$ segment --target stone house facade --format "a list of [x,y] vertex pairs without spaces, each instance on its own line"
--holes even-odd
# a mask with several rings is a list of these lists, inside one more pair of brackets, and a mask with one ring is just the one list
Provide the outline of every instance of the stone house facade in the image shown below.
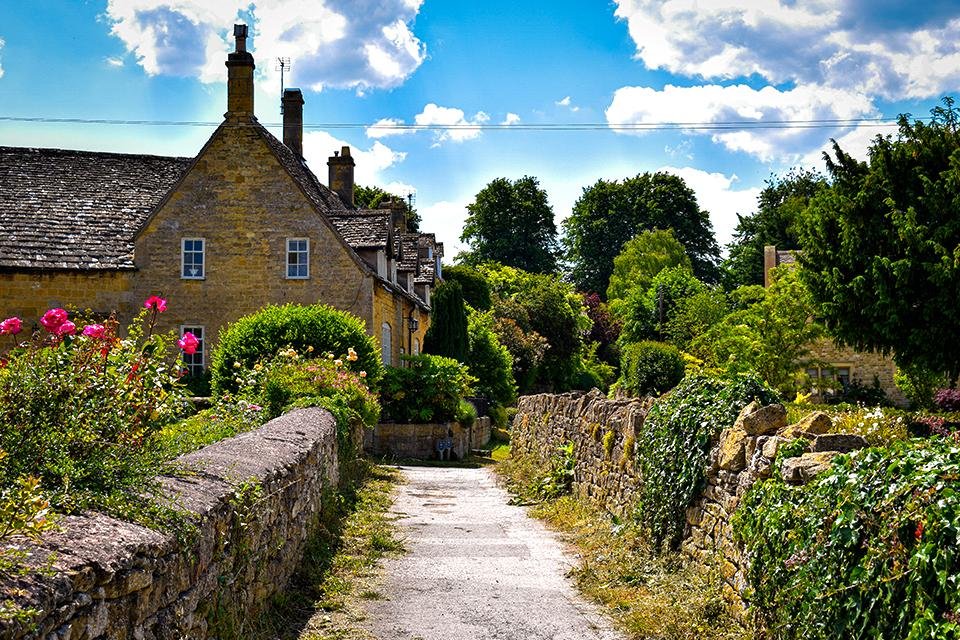
[[[398,365],[401,354],[416,351],[429,324],[429,289],[436,284],[442,247],[431,235],[407,234],[404,221],[389,210],[363,211],[353,206],[353,161],[347,146],[332,156],[328,164],[331,189],[321,184],[302,158],[302,94],[297,88],[284,91],[284,141],[278,140],[257,121],[253,107],[253,57],[245,48],[246,28],[238,24],[236,50],[228,56],[228,109],[223,121],[194,159],[45,149],[0,147],[0,317],[19,315],[28,326],[50,307],[89,309],[98,314],[114,313],[126,323],[141,309],[144,298],[156,293],[169,299],[168,310],[159,316],[160,330],[193,330],[204,341],[198,357],[188,363],[193,370],[202,368],[223,326],[270,303],[324,303],[357,314],[383,346],[383,361]],[[406,275],[410,270],[423,286],[408,285]]]
[[[832,339],[825,338],[816,341],[810,345],[810,356],[812,360],[821,364],[808,368],[807,373],[813,381],[824,380],[823,388],[833,385],[845,385],[854,381],[866,386],[872,386],[876,380],[889,399],[897,405],[904,406],[908,404],[908,400],[895,383],[896,365],[890,357],[875,352],[862,352],[846,347],[837,346]],[[764,249],[764,286],[769,286],[771,282],[771,270],[777,266],[796,264],[796,251],[788,250],[779,250],[774,246],[767,245]],[[828,391],[815,386],[814,390],[816,398],[822,400]]]

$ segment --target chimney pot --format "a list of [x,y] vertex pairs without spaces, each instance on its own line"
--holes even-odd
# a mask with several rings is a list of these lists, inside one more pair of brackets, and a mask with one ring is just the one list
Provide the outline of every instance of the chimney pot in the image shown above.
[[226,63],[228,70],[228,109],[225,117],[241,117],[252,118],[254,113],[254,72],[255,66],[253,56],[246,50],[247,24],[238,24],[233,26],[236,40],[236,50],[228,55]]
[[329,188],[338,194],[346,206],[354,208],[354,170],[355,162],[351,156],[349,146],[343,146],[339,154],[334,150],[334,155],[328,158],[329,178]]
[[283,128],[283,143],[299,157],[303,157],[302,143],[303,137],[303,106],[304,102],[301,90],[296,88],[289,88],[284,90],[282,98]]

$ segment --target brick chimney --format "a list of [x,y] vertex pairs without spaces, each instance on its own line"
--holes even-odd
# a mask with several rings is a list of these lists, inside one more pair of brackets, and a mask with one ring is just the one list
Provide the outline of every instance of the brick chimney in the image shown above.
[[226,63],[228,70],[228,110],[224,117],[245,118],[252,118],[254,113],[254,60],[251,54],[246,50],[247,24],[238,24],[233,26],[236,42],[235,51],[229,54]]
[[283,93],[281,105],[283,118],[283,143],[299,157],[303,157],[302,147],[303,137],[303,106],[304,102],[301,90],[296,88],[286,88]]
[[350,146],[343,146],[339,153],[335,151],[333,156],[328,158],[329,178],[329,188],[339,195],[344,204],[350,207],[354,207],[354,170],[355,162],[350,155]]

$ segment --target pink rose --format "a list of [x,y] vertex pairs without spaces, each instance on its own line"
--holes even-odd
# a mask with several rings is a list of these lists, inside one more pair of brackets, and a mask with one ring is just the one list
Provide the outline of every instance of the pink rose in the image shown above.
[[191,355],[195,353],[199,345],[199,340],[189,331],[184,333],[181,339],[177,343],[180,349],[187,355]]
[[166,309],[166,300],[156,295],[152,295],[146,299],[144,303],[144,307],[150,309],[155,309],[162,314]]
[[84,327],[82,331],[82,335],[97,339],[101,339],[105,337],[106,333],[106,329],[104,325],[100,324],[91,324]]
[[22,323],[19,317],[11,317],[0,322],[0,335],[9,334],[14,335],[22,331]]
[[63,308],[55,308],[47,311],[40,320],[40,324],[50,333],[56,333],[57,328],[68,321],[68,314]]
[[76,333],[76,325],[72,321],[66,320],[52,331],[56,336],[73,335]]

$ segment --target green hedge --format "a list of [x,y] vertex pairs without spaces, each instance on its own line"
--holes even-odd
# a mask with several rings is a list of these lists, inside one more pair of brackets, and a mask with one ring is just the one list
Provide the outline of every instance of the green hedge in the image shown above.
[[877,638],[943,639],[960,637],[960,555],[957,544],[960,539],[960,446],[951,438],[934,438],[923,441],[901,441],[888,448],[869,449],[836,458],[832,469],[804,487],[793,487],[775,479],[755,484],[736,513],[733,525],[750,558],[749,580],[753,591],[752,602],[773,639]]
[[303,356],[310,352],[315,358],[330,352],[338,357],[344,356],[351,347],[357,353],[357,360],[347,364],[352,371],[365,371],[367,384],[374,390],[383,374],[379,346],[373,338],[367,335],[363,321],[349,313],[324,305],[300,305],[289,304],[281,306],[268,306],[253,314],[239,319],[222,331],[211,358],[212,389],[215,394],[237,391],[239,385],[235,378],[235,363],[239,362],[242,368],[251,368],[258,361],[271,358],[288,346]]
[[381,400],[385,413],[394,421],[404,423],[423,423],[444,422],[456,419],[461,400],[471,392],[470,386],[474,379],[469,375],[466,367],[455,360],[440,356],[420,355],[403,357],[406,367],[387,367],[381,387]]
[[661,394],[675,387],[684,377],[684,363],[680,352],[674,345],[653,341],[626,344],[621,350],[621,369],[619,383],[620,388],[632,395],[640,396]]

